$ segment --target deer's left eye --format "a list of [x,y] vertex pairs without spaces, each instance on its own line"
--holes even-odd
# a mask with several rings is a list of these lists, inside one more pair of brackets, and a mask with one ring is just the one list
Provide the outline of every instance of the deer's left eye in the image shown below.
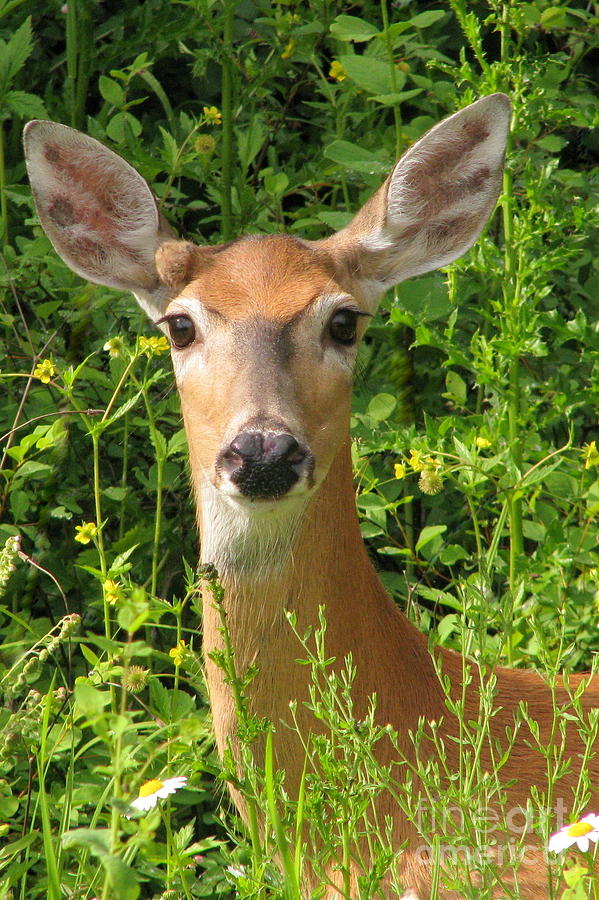
[[339,344],[349,346],[355,343],[357,335],[357,327],[358,313],[349,309],[340,309],[332,317],[329,326],[329,333],[332,340]]
[[185,315],[176,315],[168,319],[168,327],[171,340],[174,346],[178,349],[182,349],[188,346],[195,340],[196,334],[195,326],[190,318]]

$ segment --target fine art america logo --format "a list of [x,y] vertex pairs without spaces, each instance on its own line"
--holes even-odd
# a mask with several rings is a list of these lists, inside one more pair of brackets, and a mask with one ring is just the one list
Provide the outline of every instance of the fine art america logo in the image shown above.
[[[437,802],[432,798],[420,801],[416,813],[416,823],[420,833],[431,837],[430,842],[421,844],[416,851],[419,861],[442,865],[463,863],[475,867],[485,862],[509,866],[538,864],[540,846],[539,833],[543,831],[541,817],[555,830],[563,829],[568,810],[563,798],[557,798],[551,809],[542,811],[516,806],[510,807],[489,805],[465,809],[454,806],[444,806],[441,797]],[[443,844],[443,837],[449,842]]]

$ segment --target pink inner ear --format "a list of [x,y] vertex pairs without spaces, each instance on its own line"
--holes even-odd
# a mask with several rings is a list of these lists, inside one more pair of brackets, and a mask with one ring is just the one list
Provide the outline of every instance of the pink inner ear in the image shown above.
[[[159,213],[146,183],[128,164],[95,142],[78,135],[73,140],[70,130],[63,141],[52,135],[39,148],[40,171],[44,174],[36,182],[36,197],[43,222],[58,250],[64,254],[68,263],[90,279],[110,283],[121,281],[126,272],[140,283],[147,283],[153,262]],[[131,272],[131,264],[138,269],[137,273]],[[151,276],[153,283],[157,277],[154,271]]]
[[107,240],[124,224],[123,219],[132,209],[123,209],[123,198],[127,193],[119,173],[104,165],[85,148],[80,150],[66,149],[57,144],[48,144],[44,149],[44,156],[51,167],[53,178],[53,185],[47,205],[47,213],[57,227],[64,228],[79,224]]

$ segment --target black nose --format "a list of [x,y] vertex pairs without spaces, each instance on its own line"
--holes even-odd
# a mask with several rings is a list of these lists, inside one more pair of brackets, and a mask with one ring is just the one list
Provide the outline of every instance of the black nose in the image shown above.
[[310,455],[308,450],[299,443],[291,434],[256,431],[241,431],[221,453],[216,467],[228,474],[231,481],[238,486],[243,495],[255,499],[277,498],[285,495],[299,479],[301,475],[308,472]]

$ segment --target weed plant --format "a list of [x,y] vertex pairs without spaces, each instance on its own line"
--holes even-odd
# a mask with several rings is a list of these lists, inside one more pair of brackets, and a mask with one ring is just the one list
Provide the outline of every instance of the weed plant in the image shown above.
[[[436,865],[433,894],[449,886],[465,897],[490,898],[499,884],[507,897],[519,897],[518,883],[504,887],[524,842],[508,819],[500,768],[517,730],[538,733],[522,706],[489,773],[479,763],[493,709],[493,678],[486,679],[478,722],[463,722],[463,768],[446,783],[441,731],[422,723],[414,772],[403,759],[389,770],[376,764],[374,746],[394,736],[374,723],[375,697],[366,718],[356,718],[352,698],[353,661],[328,661],[324,617],[313,635],[298,635],[298,656],[312,667],[312,712],[323,724],[323,736],[306,741],[306,773],[300,798],[290,798],[272,760],[269,735],[280,723],[256,722],[243,702],[250,673],[236,672],[233,647],[220,660],[236,690],[244,759],[216,761],[202,678],[195,536],[185,461],[186,446],[164,338],[151,334],[131,298],[82,282],[62,265],[36,222],[19,144],[24,121],[45,116],[74,126],[111,145],[153,184],[163,211],[183,237],[213,244],[244,232],[281,231],[317,238],[343,225],[380,183],[398,155],[436,121],[483,94],[505,90],[514,104],[511,146],[498,212],[473,250],[447,270],[405,283],[387,297],[362,346],[352,422],[357,496],[363,531],[388,589],[436,645],[463,650],[465,678],[483,680],[491,665],[535,666],[555,685],[558,671],[591,669],[597,640],[598,384],[597,154],[597,9],[592,3],[512,0],[378,3],[148,0],[124,5],[0,0],[0,324],[3,330],[0,472],[0,635],[0,900],[256,897],[297,898],[307,883],[314,897],[323,896],[332,861],[346,896],[381,897],[395,878],[388,823],[375,820],[371,799],[386,789],[419,826]],[[574,812],[588,812],[588,758],[597,742],[598,715],[583,716],[575,692],[566,708],[555,707],[552,745],[536,747],[546,761],[549,790],[532,798],[526,820],[542,842],[561,824],[554,802],[567,766],[580,768]],[[562,859],[550,858],[547,897],[574,900],[598,896],[589,861],[580,853],[566,862],[567,890],[557,888]],[[128,806],[145,781],[187,775],[187,786],[143,815]],[[564,756],[564,721],[575,720],[588,749],[581,761]],[[227,780],[244,793],[254,811],[247,826],[235,819],[225,794]],[[362,879],[350,886],[348,861],[367,847]],[[465,813],[490,807],[500,812],[495,824]],[[448,712],[460,716],[460,702],[447,695]],[[220,602],[215,578],[205,602]],[[260,766],[253,761],[256,741],[265,749]],[[425,794],[412,795],[416,776]]]

